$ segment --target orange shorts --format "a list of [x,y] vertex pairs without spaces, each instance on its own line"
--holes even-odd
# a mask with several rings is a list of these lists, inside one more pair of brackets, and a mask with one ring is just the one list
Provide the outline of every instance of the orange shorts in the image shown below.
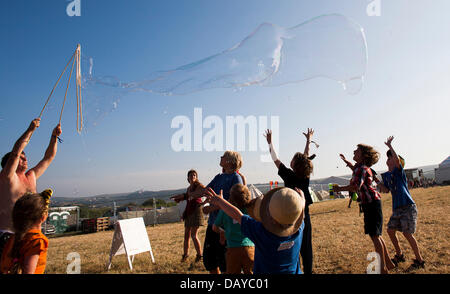
[[234,248],[227,248],[226,255],[226,274],[240,274],[242,270],[244,274],[253,274],[254,254],[255,247],[236,247]]

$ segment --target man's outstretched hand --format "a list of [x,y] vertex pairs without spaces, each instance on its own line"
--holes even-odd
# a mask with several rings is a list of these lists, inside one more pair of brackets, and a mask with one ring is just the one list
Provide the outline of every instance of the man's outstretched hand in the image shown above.
[[61,124],[58,124],[54,129],[52,133],[52,136],[59,137],[62,133]]
[[39,118],[37,118],[33,120],[30,124],[28,130],[32,132],[34,132],[40,125],[40,121],[41,119]]

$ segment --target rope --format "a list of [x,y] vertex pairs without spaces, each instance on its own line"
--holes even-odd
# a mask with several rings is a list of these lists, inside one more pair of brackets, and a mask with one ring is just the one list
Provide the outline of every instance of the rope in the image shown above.
[[63,103],[61,111],[59,120],[59,124],[61,124],[62,115],[67,97],[67,94],[71,79],[72,72],[73,72],[74,65],[76,62],[76,88],[77,110],[77,132],[80,134],[83,126],[82,110],[81,93],[81,47],[78,43],[77,48],[70,58],[55,84],[48,97],[40,113],[39,118],[41,118],[44,111],[51,97],[61,78],[65,72],[70,62],[72,62],[72,66],[67,84]]
[[69,60],[66,65],[63,71],[59,77],[52,90],[46,101],[46,102],[39,116],[40,119],[42,115],[53,93],[53,92],[58,84],[61,78],[65,71],[66,71],[67,67],[74,57],[76,52],[74,52],[74,53]]
[[[67,85],[65,94],[63,103],[61,111],[59,120],[59,124],[61,123],[62,115],[64,108],[66,100],[67,94],[67,93],[69,86],[71,78],[71,76],[72,74],[75,61],[75,59],[73,59],[72,66],[69,77]],[[76,51],[74,54],[75,55]]]

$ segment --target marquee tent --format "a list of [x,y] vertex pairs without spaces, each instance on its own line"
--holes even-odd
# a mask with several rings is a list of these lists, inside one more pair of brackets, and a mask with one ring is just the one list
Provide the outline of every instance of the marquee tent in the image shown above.
[[435,169],[435,179],[437,184],[443,184],[446,182],[450,182],[450,156],[444,160],[444,161],[439,164],[438,168]]

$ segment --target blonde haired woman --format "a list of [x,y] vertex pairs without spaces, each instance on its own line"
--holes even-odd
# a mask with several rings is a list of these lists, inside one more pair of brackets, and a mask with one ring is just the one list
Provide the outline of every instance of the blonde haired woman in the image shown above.
[[[219,212],[219,207],[214,205],[210,205],[203,208],[204,213],[209,214],[208,223],[204,244],[203,255],[203,262],[206,269],[212,274],[219,274],[226,271],[226,264],[225,260],[226,244],[222,245],[220,241],[220,234],[215,232],[212,228]],[[226,151],[220,158],[219,164],[222,169],[222,173],[217,174],[201,193],[202,196],[205,193],[207,188],[211,188],[218,194],[222,191],[224,199],[229,200],[231,187],[236,184],[243,184],[242,177],[237,173],[238,169],[242,167],[242,157],[238,152],[232,151]]]

